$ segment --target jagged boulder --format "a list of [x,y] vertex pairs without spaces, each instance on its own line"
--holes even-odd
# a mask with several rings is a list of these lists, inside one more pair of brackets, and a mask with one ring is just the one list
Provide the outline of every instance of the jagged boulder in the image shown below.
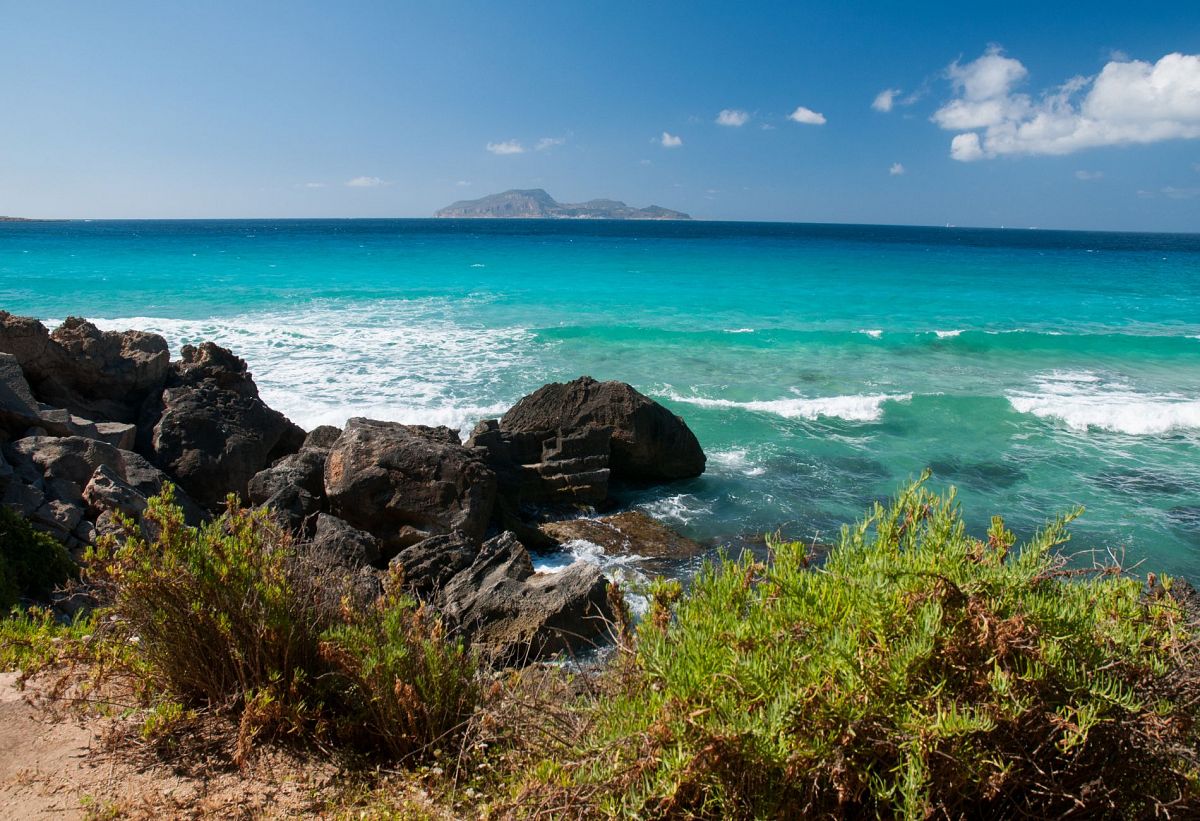
[[[611,433],[609,465],[613,479],[641,481],[667,481],[697,476],[704,472],[706,458],[697,439],[682,419],[625,383],[613,381],[600,382],[585,376],[571,382],[548,384],[522,399],[501,418],[498,429],[509,434],[531,434],[545,439],[554,436],[572,436],[589,429],[608,429]],[[590,452],[577,446],[575,458],[585,458]]]
[[315,519],[314,534],[311,541],[312,546],[320,553],[331,557],[342,563],[350,566],[369,565],[378,561],[380,554],[380,544],[379,539],[367,532],[357,529],[341,519],[325,513],[318,513]]
[[380,538],[386,560],[406,547],[431,536],[459,531],[475,543],[481,541],[492,515],[496,489],[495,477],[475,452],[463,447],[456,432],[447,429],[352,418],[331,448],[325,466],[324,485],[331,513]]
[[540,525],[541,531],[561,543],[577,540],[583,540],[599,546],[610,556],[635,555],[647,559],[672,561],[692,559],[702,555],[709,550],[705,545],[685,537],[640,511],[630,510],[610,515],[549,522]]
[[[169,478],[136,453],[119,449],[103,442],[82,437],[38,437],[20,439],[5,446],[5,456],[14,471],[3,499],[40,527],[73,547],[92,542],[99,524],[101,533],[111,531],[113,514],[118,512],[135,517],[145,510],[147,499],[161,492]],[[184,492],[176,491],[176,499],[191,524],[202,521],[203,512]]]
[[613,615],[607,597],[607,582],[597,566],[580,561],[557,573],[535,573],[528,551],[508,532],[487,541],[470,567],[455,575],[443,589],[440,599],[442,612],[462,633],[497,661],[523,663],[566,651],[589,649],[603,642]]
[[86,320],[71,316],[51,334],[38,320],[0,312],[0,351],[15,356],[39,401],[84,419],[99,422],[136,423],[147,402],[155,400],[168,372],[169,350],[162,336],[137,331],[103,332]]
[[402,571],[405,587],[416,595],[427,598],[443,588],[456,574],[470,566],[479,552],[479,546],[457,532],[430,537],[403,549],[389,563],[390,568]]
[[197,347],[183,346],[181,362],[172,363],[162,395],[162,408],[153,424],[149,450],[158,466],[172,475],[195,500],[211,509],[220,506],[230,491],[246,498],[250,479],[274,460],[299,450],[306,436],[300,428],[262,402],[245,362],[226,349],[209,342]]
[[7,353],[0,353],[0,430],[14,436],[20,436],[27,428],[39,426],[41,422],[38,403],[34,397],[16,357]]
[[319,498],[324,496],[324,469],[328,451],[305,446],[297,453],[283,457],[267,468],[255,474],[248,483],[247,498],[254,504],[262,504],[277,493],[289,487],[297,487],[306,491],[314,497]]

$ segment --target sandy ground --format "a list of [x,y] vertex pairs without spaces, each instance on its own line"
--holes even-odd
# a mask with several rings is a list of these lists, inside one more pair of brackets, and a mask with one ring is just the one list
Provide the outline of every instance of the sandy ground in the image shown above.
[[38,702],[39,690],[36,682],[19,691],[16,673],[0,673],[0,819],[157,818],[313,817],[322,815],[322,793],[326,795],[338,776],[332,767],[297,761],[284,755],[265,754],[247,773],[230,766],[173,766],[141,753],[127,741],[116,747],[109,742],[121,721],[70,709],[51,709]]

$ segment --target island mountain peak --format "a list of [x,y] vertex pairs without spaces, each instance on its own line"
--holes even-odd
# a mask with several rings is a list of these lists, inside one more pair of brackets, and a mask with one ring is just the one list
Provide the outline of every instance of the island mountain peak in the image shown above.
[[557,202],[545,189],[514,189],[473,200],[459,201],[437,211],[434,215],[439,218],[570,219],[659,220],[691,220],[688,214],[654,205],[643,208],[637,208],[620,201],[602,198],[575,204]]

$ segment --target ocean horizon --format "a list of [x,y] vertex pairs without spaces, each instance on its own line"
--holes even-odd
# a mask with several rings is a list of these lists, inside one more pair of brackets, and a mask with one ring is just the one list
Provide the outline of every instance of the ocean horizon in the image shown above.
[[765,532],[826,543],[838,529],[928,467],[937,487],[956,485],[971,530],[981,533],[997,512],[1022,536],[1078,505],[1087,507],[1068,550],[1118,556],[1147,570],[1196,575],[1200,568],[1200,234],[710,221],[347,219],[79,220],[0,223],[0,308],[53,323],[75,314],[108,329],[135,328],[162,333],[176,355],[181,345],[212,339],[246,359],[266,401],[306,428],[359,416],[452,427],[464,433],[544,383],[588,376],[626,381],[685,418],[710,456],[705,476],[658,489],[623,488],[620,501],[718,549],[757,548]]

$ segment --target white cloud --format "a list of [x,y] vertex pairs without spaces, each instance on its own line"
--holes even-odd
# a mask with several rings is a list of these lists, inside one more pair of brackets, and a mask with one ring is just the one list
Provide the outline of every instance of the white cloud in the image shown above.
[[660,140],[661,145],[665,148],[674,148],[682,146],[683,142],[681,137],[663,131]]
[[905,174],[906,170],[902,163],[896,162],[889,167],[889,174],[892,176],[897,176]]
[[775,130],[775,126],[769,123],[762,123],[759,127],[763,130]]
[[566,138],[552,137],[542,137],[535,146],[535,151],[544,151],[559,146],[563,145],[567,142]]
[[951,142],[951,157],[957,160],[967,162],[982,158],[984,154],[980,143],[979,135],[973,132],[956,135]]
[[486,150],[496,155],[512,155],[524,153],[525,149],[519,141],[515,140],[508,140],[497,143],[488,142],[486,146]]
[[723,126],[740,127],[749,121],[750,117],[749,113],[743,110],[733,109],[723,109],[718,115],[715,121],[718,124]]
[[895,104],[895,97],[901,93],[901,89],[894,89],[890,88],[882,91],[875,97],[871,105],[872,109],[881,112],[890,112]]
[[652,161],[648,159],[641,159],[639,162],[640,165],[645,166],[650,166],[652,165]]
[[1079,170],[1074,173],[1076,178],[1082,181],[1092,181],[1101,179],[1105,174],[1101,171],[1097,171]]
[[951,156],[963,162],[1009,154],[1063,155],[1091,147],[1153,143],[1168,139],[1200,138],[1200,55],[1168,54],[1153,64],[1140,60],[1108,62],[1095,77],[1075,77],[1036,98],[1014,90],[1029,74],[1020,61],[1006,57],[994,47],[978,59],[965,65],[954,64],[947,70],[957,96],[933,114],[933,121],[944,129],[962,132],[951,141]]
[[788,119],[798,123],[814,125],[824,125],[827,121],[824,115],[808,108],[804,106],[799,106],[789,115]]
[[454,184],[458,187],[467,187],[473,184],[469,181],[465,180],[459,180]]
[[1174,199],[1191,199],[1200,196],[1200,188],[1179,188],[1172,186],[1161,188],[1162,193],[1169,198]]
[[364,188],[370,188],[383,186],[389,184],[379,177],[369,176],[359,176],[346,181],[345,185],[349,187]]
[[298,185],[297,187],[308,189],[319,189],[327,187],[327,184],[323,182],[307,182]]

